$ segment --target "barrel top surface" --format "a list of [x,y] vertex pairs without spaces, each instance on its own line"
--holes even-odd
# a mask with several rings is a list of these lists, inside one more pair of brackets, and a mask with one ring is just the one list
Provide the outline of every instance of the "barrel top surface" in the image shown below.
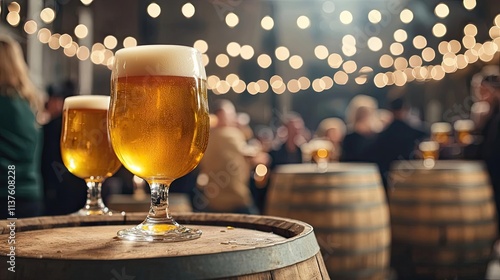
[[[229,214],[179,213],[175,216],[177,221],[185,226],[202,229],[203,233],[201,238],[188,241],[169,243],[134,242],[116,239],[116,234],[118,230],[134,226],[144,220],[146,213],[127,213],[123,216],[98,216],[90,217],[68,216],[41,217],[15,220],[0,220],[0,241],[7,245],[9,236],[15,233],[16,267],[21,271],[34,269],[42,275],[47,275],[55,267],[61,268],[57,275],[61,280],[77,275],[77,279],[91,279],[95,275],[105,275],[97,279],[111,279],[104,277],[111,271],[124,267],[134,275],[140,275],[154,271],[154,275],[168,275],[173,279],[217,279],[281,269],[314,258],[319,252],[319,247],[311,225],[303,222],[290,219],[268,216]],[[8,260],[8,246],[0,247],[0,262]],[[15,230],[8,228],[15,222]],[[23,279],[22,273],[17,279]]]
[[[145,217],[147,213],[128,213],[124,216],[91,216],[87,217],[73,216],[64,216],[42,217],[15,220],[15,226],[16,252],[17,256],[30,258],[103,260],[110,259],[167,258],[172,257],[228,253],[239,251],[247,251],[266,247],[277,248],[283,245],[301,248],[306,245],[310,247],[308,254],[312,256],[319,250],[312,227],[306,223],[290,219],[268,216],[229,214],[181,213],[176,215],[176,220],[185,226],[202,229],[203,233],[201,238],[184,242],[164,243],[134,242],[116,239],[116,234],[118,230],[131,227],[141,222]],[[9,227],[13,221],[9,220],[0,220],[0,242],[7,244],[7,240],[12,231]],[[0,253],[5,256],[9,247],[0,247]]]
[[[70,227],[29,231],[17,233],[15,242],[20,245],[16,248],[16,256],[21,257],[60,259],[91,260],[107,260],[153,258],[163,258],[196,255],[212,254],[242,250],[246,250],[266,246],[270,246],[285,241],[286,238],[271,232],[265,232],[242,228],[231,228],[216,226],[195,226],[203,231],[202,238],[184,242],[162,243],[134,242],[116,239],[116,232],[128,226],[124,225],[106,226]],[[8,253],[7,246],[3,246],[0,251],[4,255]],[[7,235],[3,235],[0,240],[7,245]]]
[[393,170],[413,170],[436,171],[481,171],[485,170],[483,162],[479,161],[452,160],[441,160],[435,161],[435,165],[432,167],[425,167],[422,160],[408,160],[406,161],[398,161],[394,162],[391,168]]
[[323,174],[327,175],[332,174],[338,174],[367,173],[371,173],[378,172],[375,164],[371,163],[328,163],[326,170],[320,170],[317,164],[302,163],[304,164],[289,164],[281,165],[277,166],[274,172],[281,174]]

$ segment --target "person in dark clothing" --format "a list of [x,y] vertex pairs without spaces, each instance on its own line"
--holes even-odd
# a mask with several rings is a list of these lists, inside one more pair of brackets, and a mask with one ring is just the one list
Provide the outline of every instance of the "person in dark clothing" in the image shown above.
[[352,131],[347,134],[344,139],[342,143],[342,153],[340,159],[341,162],[361,162],[369,160],[365,156],[364,152],[373,140],[374,136],[371,123],[372,123],[371,117],[374,117],[373,110],[372,108],[365,106],[361,106],[356,109]]
[[45,95],[35,87],[29,76],[29,70],[24,58],[20,44],[12,38],[2,34],[0,38],[0,170],[2,178],[0,182],[0,204],[3,208],[0,212],[0,219],[13,218],[20,218],[38,216],[43,212],[41,176],[40,171],[41,129],[37,122],[37,117],[42,110]]
[[378,165],[385,189],[388,190],[388,175],[392,162],[396,160],[405,160],[414,159],[414,153],[419,142],[423,140],[427,135],[423,129],[411,127],[406,121],[408,114],[408,108],[406,107],[402,98],[396,98],[390,102],[390,110],[393,114],[393,121],[387,127],[387,128],[378,134],[373,142],[366,149],[366,156],[370,162],[374,162]]
[[302,152],[299,146],[307,141],[304,136],[305,127],[303,119],[298,114],[294,113],[289,113],[285,120],[284,124],[287,130],[287,137],[285,141],[278,149],[270,151],[269,154],[271,158],[271,170],[273,170],[277,165],[299,163],[302,163]]
[[493,97],[488,102],[490,106],[488,117],[485,121],[483,128],[479,131],[478,142],[467,147],[465,149],[464,153],[467,159],[484,160],[493,188],[494,198],[496,203],[497,213],[500,213],[500,78],[497,76],[488,76],[483,79],[480,87],[481,95],[490,95]]
[[69,96],[76,95],[76,86],[72,81],[68,80],[60,84],[51,85],[48,89],[49,99],[46,104],[46,117],[48,122],[43,126],[44,136],[42,155],[42,162],[41,169],[44,187],[45,215],[60,215],[72,213],[77,211],[85,204],[87,189],[84,181],[70,173],[63,163],[60,150],[60,142],[62,123],[62,112],[64,99]]

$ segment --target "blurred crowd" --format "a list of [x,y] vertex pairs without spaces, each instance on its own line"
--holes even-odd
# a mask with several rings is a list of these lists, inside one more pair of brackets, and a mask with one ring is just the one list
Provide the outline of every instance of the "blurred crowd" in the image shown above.
[[[455,125],[455,131],[465,126],[469,132],[468,137],[455,136],[450,128],[452,124],[434,126],[439,133],[447,135],[445,140],[436,136],[430,126],[426,126],[411,114],[411,109],[405,101],[405,96],[392,97],[380,108],[375,98],[364,95],[356,95],[350,102],[343,119],[333,117],[324,119],[314,128],[306,127],[302,116],[294,112],[287,112],[279,117],[280,124],[276,127],[264,126],[252,127],[249,115],[244,112],[238,112],[231,100],[219,99],[212,103],[210,121],[211,131],[207,150],[199,166],[192,172],[174,182],[170,191],[186,193],[191,199],[194,211],[225,212],[257,214],[264,213],[267,189],[272,179],[273,170],[283,164],[313,163],[319,165],[334,162],[371,162],[378,165],[383,183],[387,190],[387,176],[393,161],[399,160],[423,158],[421,142],[434,141],[441,159],[455,158],[484,160],[491,176],[498,206],[500,198],[500,173],[495,171],[500,169],[500,82],[497,76],[485,76],[477,84],[477,90],[468,125]],[[19,44],[8,37],[0,37],[0,168],[3,175],[15,165],[16,217],[44,215],[57,215],[75,212],[86,202],[86,187],[84,181],[71,174],[62,163],[60,151],[61,117],[64,98],[78,94],[77,85],[69,80],[56,83],[48,87],[46,95],[35,87],[29,78],[27,67]],[[104,183],[103,197],[110,193],[134,193],[133,175],[123,168]],[[2,184],[1,197],[7,206],[8,187],[15,184]],[[1,219],[9,216],[3,208]],[[458,147],[459,153],[451,152]]]

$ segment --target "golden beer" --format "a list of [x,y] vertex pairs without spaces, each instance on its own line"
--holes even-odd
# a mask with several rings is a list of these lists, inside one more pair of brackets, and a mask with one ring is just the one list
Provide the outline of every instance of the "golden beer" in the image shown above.
[[74,214],[79,215],[112,215],[114,211],[109,210],[104,204],[101,198],[101,186],[103,181],[107,178],[111,176],[120,168],[121,164],[115,154],[111,145],[107,127],[107,117],[110,100],[109,96],[76,96],[65,98],[63,106],[63,119],[61,137],[61,153],[64,164],[71,173],[85,180],[88,188],[86,205]]
[[82,178],[106,178],[112,176],[119,168],[121,164],[114,152],[108,137],[106,124],[107,116],[107,110],[91,109],[80,108],[82,109],[67,109],[63,111],[63,124],[64,126],[61,137],[61,151],[63,162],[70,172],[76,176]]
[[312,139],[312,140],[300,146],[303,154],[303,160],[306,162],[318,163],[327,162],[331,162],[332,153],[335,149],[332,142],[328,140],[322,139]]
[[206,81],[198,78],[171,76],[138,76],[134,77],[120,78],[112,82],[115,86],[112,98],[119,96],[113,103],[110,113],[110,134],[116,153],[126,168],[136,175],[143,178],[170,179],[178,178],[188,173],[198,165],[208,144],[209,126],[209,118],[207,105],[203,100],[207,100]]
[[433,141],[424,141],[419,144],[419,150],[421,151],[422,157],[425,160],[429,159],[433,160],[437,160],[439,156],[439,145],[437,142]]
[[458,144],[466,145],[471,144],[473,141],[473,137],[471,134],[474,129],[475,126],[473,121],[471,120],[458,120],[454,123],[454,127],[457,137],[456,135]]
[[202,158],[208,143],[210,124],[207,99],[206,76],[200,53],[195,49],[190,47],[170,45],[148,45],[121,49],[116,51],[111,80],[111,99],[108,126],[113,147],[122,164],[134,174],[146,180],[151,188],[151,206],[147,218],[140,224],[132,228],[120,230],[117,234],[118,238],[135,241],[150,241],[164,242],[181,241],[198,238],[202,235],[201,230],[184,227],[173,220],[168,208],[168,190],[172,181],[188,173],[196,167]]
[[313,160],[313,162],[317,163],[322,162],[328,162],[330,157],[330,150],[324,148],[320,148],[314,151],[313,152],[311,156]]
[[443,122],[440,122],[432,124],[431,128],[432,140],[440,144],[441,145],[446,145],[450,143],[451,126],[449,123]]

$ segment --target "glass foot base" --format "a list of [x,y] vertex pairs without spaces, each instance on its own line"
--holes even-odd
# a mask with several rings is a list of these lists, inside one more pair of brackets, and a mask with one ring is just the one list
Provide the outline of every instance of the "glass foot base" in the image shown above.
[[201,237],[202,231],[198,229],[193,229],[185,227],[176,223],[174,224],[167,224],[163,223],[155,224],[147,224],[143,222],[137,226],[131,228],[118,231],[117,236],[120,239],[133,241],[156,242],[175,242],[191,240]]
[[104,215],[108,216],[119,215],[124,216],[126,212],[122,211],[119,211],[111,210],[106,207],[102,208],[91,209],[83,208],[78,211],[71,214],[69,215],[78,216],[95,216]]

